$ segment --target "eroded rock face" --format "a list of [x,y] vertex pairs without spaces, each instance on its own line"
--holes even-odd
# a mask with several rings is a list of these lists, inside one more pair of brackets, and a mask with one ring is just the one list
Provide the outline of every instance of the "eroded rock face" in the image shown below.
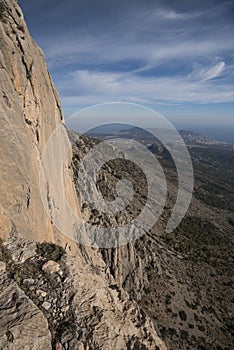
[[[34,243],[28,240],[15,238],[2,241],[0,252],[5,262],[0,265],[1,286],[0,301],[0,323],[2,334],[0,331],[0,346],[12,346],[7,348],[20,350],[27,349],[20,341],[20,331],[25,330],[25,338],[21,336],[26,345],[31,344],[31,337],[27,338],[29,323],[32,318],[32,332],[38,345],[38,350],[42,345],[46,347],[46,341],[53,345],[53,349],[66,349],[70,350],[79,349],[93,350],[97,348],[107,350],[142,349],[163,350],[167,348],[157,335],[150,319],[142,313],[136,303],[130,300],[128,294],[120,287],[116,283],[98,251],[93,249],[84,248],[77,252],[76,256],[65,255],[56,263],[35,252]],[[44,268],[46,265],[59,267],[53,273]],[[21,248],[24,247],[24,255],[29,256],[27,260],[22,259]],[[47,318],[50,332],[46,323]],[[44,328],[40,334],[40,327]]]
[[[81,264],[77,258],[70,258],[67,263],[70,272],[73,279],[73,286],[75,293],[73,300],[73,304],[76,322],[82,328],[82,334],[80,340],[90,350],[96,347],[106,350],[113,349],[166,349],[165,345],[157,335],[150,319],[145,315],[141,313],[136,303],[130,300],[128,294],[121,288],[117,285],[113,279],[107,277],[108,275],[100,268],[96,268],[96,272],[94,272],[94,266],[87,264]],[[85,280],[81,276],[86,276]]]
[[[39,176],[40,162],[46,144],[52,133],[63,120],[59,97],[48,72],[43,54],[32,39],[25,24],[22,12],[15,0],[1,0],[0,41],[0,166],[0,196],[1,200],[0,211],[0,222],[1,234],[7,236],[12,231],[17,232],[21,236],[37,240],[54,240],[54,233],[59,238],[53,224],[53,211],[54,207],[62,216],[65,209],[64,203],[60,201],[59,193],[64,190],[60,185],[60,181],[48,184],[48,172],[45,176],[43,184],[47,191],[48,205],[51,209],[51,216],[46,215],[40,196]],[[74,189],[68,168],[69,158],[68,163],[64,165],[64,180],[66,184],[66,192],[68,201],[73,207],[75,211],[79,212]],[[51,155],[50,161],[52,172],[57,170],[53,164],[58,160],[60,153],[60,144],[64,140],[57,140],[57,148],[55,153]],[[67,230],[72,230],[72,224],[66,226]]]
[[6,272],[0,271],[0,349],[13,350],[17,349],[20,350],[37,350],[52,349],[51,344],[51,335],[49,331],[47,321],[43,314],[23,292],[17,285],[16,283],[9,279]]

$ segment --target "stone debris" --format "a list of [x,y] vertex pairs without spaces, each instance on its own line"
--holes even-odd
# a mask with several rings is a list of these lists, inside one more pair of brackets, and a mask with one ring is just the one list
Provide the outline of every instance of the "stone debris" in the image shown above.
[[3,274],[6,270],[6,264],[5,263],[0,261],[0,274]]
[[54,261],[51,261],[51,260],[47,262],[42,266],[42,271],[52,274],[58,272],[59,272],[60,268],[59,264]]
[[47,311],[51,308],[51,304],[48,302],[43,302],[42,306],[41,304],[42,308],[43,308]]
[[[49,340],[51,337],[51,344],[56,344],[56,348],[64,350],[85,349],[91,350],[97,347],[101,349],[155,349],[166,350],[165,345],[157,335],[151,321],[146,315],[142,314],[137,304],[130,300],[128,294],[114,282],[113,278],[104,266],[101,254],[93,250],[93,262],[84,260],[91,251],[82,250],[77,256],[64,255],[58,262],[48,260],[37,254],[22,263],[13,261],[11,257],[11,248],[21,244],[21,239],[7,239],[8,245],[3,241],[4,250],[3,256],[6,261],[5,267],[7,272],[3,273],[4,279],[2,283],[6,282],[25,295],[25,300],[35,307],[38,313],[47,319],[49,324]],[[14,337],[14,330],[11,330],[11,323],[15,323],[18,318],[18,313],[11,313],[11,317],[5,320],[4,327],[12,332]],[[12,338],[9,332],[8,342],[12,341],[13,349],[22,350],[26,349]],[[24,241],[24,248],[27,252],[27,244],[31,250],[31,241]],[[0,295],[0,303],[7,305],[7,300]],[[4,343],[4,338],[0,338],[0,350]],[[28,308],[26,308],[24,317],[28,320]],[[25,344],[31,340],[25,339]],[[62,275],[57,272],[63,271]]]
[[51,334],[48,328],[48,323],[46,318],[36,305],[29,299],[13,280],[9,279],[6,273],[4,274],[0,274],[0,349],[9,350],[24,350],[28,349],[33,350],[39,350],[52,349],[51,342]]

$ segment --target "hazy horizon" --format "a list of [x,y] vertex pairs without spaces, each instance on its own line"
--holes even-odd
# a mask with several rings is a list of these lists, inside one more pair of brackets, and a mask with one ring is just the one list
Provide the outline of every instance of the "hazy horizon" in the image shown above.
[[[233,130],[226,126],[219,127],[221,126],[214,126],[206,125],[200,126],[196,125],[192,125],[174,124],[175,128],[179,131],[185,130],[186,131],[191,131],[196,132],[213,140],[226,142],[229,143],[234,144],[234,135]],[[111,123],[109,124],[104,124],[99,126],[95,128],[90,129],[87,133],[88,134],[100,134],[105,134],[123,131],[128,130],[135,127],[134,125],[123,124],[117,123]],[[145,129],[150,131],[150,127],[149,129]]]

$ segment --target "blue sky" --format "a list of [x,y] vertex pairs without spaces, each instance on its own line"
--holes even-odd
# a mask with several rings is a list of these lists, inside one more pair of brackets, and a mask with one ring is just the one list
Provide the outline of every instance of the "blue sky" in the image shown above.
[[189,124],[234,126],[234,1],[186,0],[165,1],[150,0],[118,1],[108,0],[96,1],[90,0],[43,0],[37,1],[19,0],[31,33],[45,54],[49,69],[60,94],[64,111],[67,116],[86,106],[104,102],[117,101],[124,101],[138,103],[155,109],[181,126]]

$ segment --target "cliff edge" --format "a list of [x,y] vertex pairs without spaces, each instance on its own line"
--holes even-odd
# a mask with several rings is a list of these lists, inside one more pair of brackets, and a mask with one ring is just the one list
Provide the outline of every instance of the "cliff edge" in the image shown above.
[[[46,215],[41,199],[39,181],[39,174],[40,162],[45,146],[54,130],[63,123],[63,115],[58,94],[48,72],[42,51],[34,42],[29,33],[21,10],[15,0],[1,0],[0,5],[0,131],[0,195],[1,199],[0,210],[0,223],[1,235],[8,235],[12,231],[16,234],[29,239],[58,241],[63,239],[53,225],[53,217]],[[54,177],[58,174],[52,174],[57,170],[54,165],[58,159],[63,142],[62,137],[66,137],[64,133],[55,145],[56,151],[51,157],[51,173],[45,175],[44,184],[47,189],[47,196],[51,212],[55,209],[66,219],[65,210],[65,205],[58,194],[64,191],[60,182],[48,185],[48,177]],[[79,216],[79,207],[68,167],[69,162],[69,156],[63,170],[63,175],[66,188],[67,199],[75,211]],[[72,223],[68,223],[67,230],[71,237]]]

